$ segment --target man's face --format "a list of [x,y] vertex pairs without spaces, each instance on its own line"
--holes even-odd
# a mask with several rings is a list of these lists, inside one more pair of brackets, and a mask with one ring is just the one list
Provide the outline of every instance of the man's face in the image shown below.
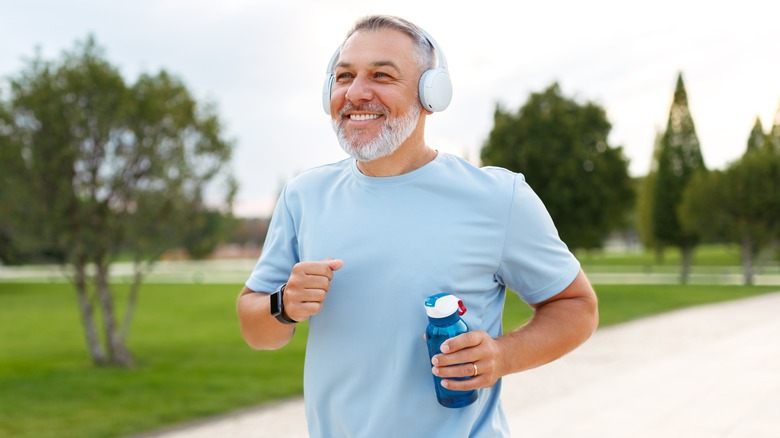
[[343,45],[335,71],[336,80],[332,90],[331,107],[332,123],[342,148],[351,156],[361,161],[370,161],[390,155],[407,139],[418,126],[422,109],[419,103],[417,92],[420,70],[414,58],[411,38],[403,33],[393,30],[363,31],[353,34]]

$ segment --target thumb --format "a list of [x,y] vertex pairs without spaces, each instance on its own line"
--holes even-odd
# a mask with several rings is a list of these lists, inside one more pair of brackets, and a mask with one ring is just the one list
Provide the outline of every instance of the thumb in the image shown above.
[[343,261],[339,259],[328,258],[324,260],[327,264],[330,269],[334,271],[339,270],[343,265]]

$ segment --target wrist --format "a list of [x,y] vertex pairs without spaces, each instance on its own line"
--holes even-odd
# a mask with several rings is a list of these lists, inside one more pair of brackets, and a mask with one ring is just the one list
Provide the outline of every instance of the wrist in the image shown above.
[[299,321],[294,320],[287,315],[284,305],[284,292],[286,287],[286,283],[270,295],[270,314],[280,322],[287,325],[297,324]]
[[528,369],[523,363],[525,358],[516,354],[517,351],[525,351],[525,349],[520,347],[521,339],[517,339],[514,332],[508,332],[494,339],[497,352],[497,358],[496,362],[498,374],[502,377],[511,374]]

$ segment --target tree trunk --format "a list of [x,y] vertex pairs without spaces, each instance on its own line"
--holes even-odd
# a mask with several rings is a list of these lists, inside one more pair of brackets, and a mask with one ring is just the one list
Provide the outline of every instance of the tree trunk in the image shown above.
[[137,302],[138,292],[143,279],[144,273],[143,264],[139,262],[134,262],[134,273],[133,280],[128,293],[127,304],[124,317],[119,336],[123,344],[126,346]]
[[742,238],[742,264],[743,280],[745,285],[752,285],[754,280],[753,266],[752,259],[753,249],[752,240],[747,232],[744,232]]
[[133,359],[117,329],[113,296],[108,282],[109,268],[107,263],[98,263],[95,281],[102,310],[105,336],[109,359],[111,364],[127,367],[132,365]]
[[94,320],[94,310],[92,301],[87,289],[86,263],[80,261],[74,268],[74,276],[73,281],[76,291],[81,318],[87,345],[90,356],[94,364],[101,366],[106,364],[108,360],[106,353],[99,339]]
[[681,284],[687,284],[689,280],[692,261],[693,255],[693,246],[685,246],[680,248],[681,252],[681,279],[680,277]]

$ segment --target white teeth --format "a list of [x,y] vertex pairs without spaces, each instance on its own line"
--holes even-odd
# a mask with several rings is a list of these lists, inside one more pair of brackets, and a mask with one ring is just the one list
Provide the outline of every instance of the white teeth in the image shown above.
[[351,114],[350,116],[350,120],[357,121],[359,121],[372,120],[380,117],[380,115],[378,114]]

